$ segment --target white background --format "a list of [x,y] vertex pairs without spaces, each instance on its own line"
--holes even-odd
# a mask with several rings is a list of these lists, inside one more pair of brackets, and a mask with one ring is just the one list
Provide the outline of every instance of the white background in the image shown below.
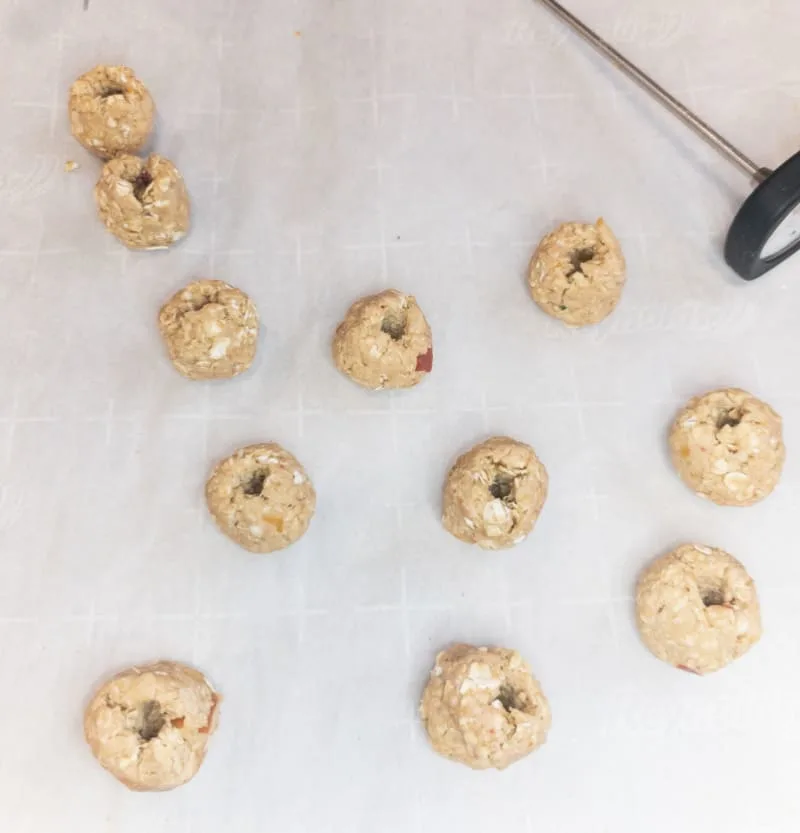
[[[89,0],[0,0],[0,786],[2,833],[295,833],[549,831],[560,833],[772,833],[797,829],[800,654],[798,311],[800,260],[749,286],[728,273],[720,252],[726,226],[750,187],[746,179],[648,101],[530,0]],[[671,3],[573,0],[571,6],[765,166],[797,152],[800,120],[799,4],[790,0],[675,0]],[[70,81],[97,63],[129,63],[149,86],[160,112],[154,147],[179,164],[194,200],[194,227],[188,239],[170,253],[128,253],[97,222],[91,192],[100,167],[69,136],[65,105]],[[81,710],[96,683],[128,664],[165,657],[197,664],[225,696],[219,731],[197,780],[168,795],[130,794],[96,765],[82,739]],[[414,712],[435,652],[455,639],[516,647],[530,661],[551,702],[555,722],[546,747],[505,773],[473,773],[430,752]],[[651,658],[636,638],[631,594],[638,571],[653,557],[686,540],[723,546],[743,561],[759,584],[765,627],[764,641],[732,668],[705,680],[681,674]],[[783,413],[789,457],[779,491],[757,508],[730,511],[704,503],[681,486],[665,455],[665,429],[685,398],[719,385],[743,385]],[[534,445],[551,473],[551,495],[534,535],[510,554],[475,552],[446,535],[438,520],[442,479],[456,455],[490,434],[507,432]],[[204,509],[203,484],[212,463],[242,444],[278,440],[304,462],[318,490],[319,511],[306,538],[282,555],[258,558],[238,549],[215,530]],[[618,233],[630,265],[629,285],[616,315],[598,328],[573,333],[546,319],[526,295],[525,267],[536,241],[561,220],[594,220],[601,213]],[[224,278],[253,295],[264,323],[259,358],[246,377],[217,385],[186,382],[168,365],[155,323],[160,304],[189,278]],[[433,327],[437,362],[431,378],[410,393],[369,395],[337,374],[328,355],[332,330],[354,298],[392,285],[417,296]]]

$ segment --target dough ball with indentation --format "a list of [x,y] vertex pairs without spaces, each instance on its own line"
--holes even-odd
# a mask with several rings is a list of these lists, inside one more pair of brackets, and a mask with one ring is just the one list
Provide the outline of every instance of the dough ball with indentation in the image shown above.
[[388,290],[373,296],[366,297],[354,303],[337,329],[333,343],[333,358],[340,371],[362,386],[373,390],[409,388],[415,386],[431,372],[433,364],[432,334],[429,325],[415,299],[396,290]]
[[438,754],[476,769],[503,769],[525,757],[544,743],[551,724],[551,714],[548,702],[529,667],[516,651],[500,648],[475,647],[459,643],[439,653],[422,698],[420,714],[431,744]]
[[670,431],[669,444],[673,463],[682,480],[696,493],[720,505],[733,506],[749,506],[765,498],[774,490],[781,476],[786,454],[783,438],[781,417],[767,404],[743,390],[730,388],[714,391],[691,400],[677,416]]
[[174,295],[160,310],[159,326],[174,365],[181,374],[192,380],[220,379],[231,378],[247,370],[255,357],[258,332],[258,315],[254,304],[244,292],[218,280],[199,280],[188,285]]
[[532,298],[544,312],[570,326],[579,327],[599,323],[611,314],[619,302],[626,279],[626,265],[620,244],[607,224],[601,219],[595,224],[566,223],[544,238],[539,245],[531,262],[528,281]]
[[639,578],[636,597],[638,627],[644,643],[656,657],[683,670],[704,674],[719,670],[748,651],[760,638],[762,632],[759,604],[754,583],[741,563],[724,551],[705,546],[685,545],[656,560]]
[[152,153],[146,160],[130,155],[118,156],[105,164],[95,190],[95,199],[100,218],[108,230],[130,249],[145,250],[166,248],[184,238],[190,227],[190,201],[182,176],[170,161]]
[[100,764],[130,789],[140,791],[168,790],[186,783],[197,773],[204,759],[209,739],[217,726],[219,696],[199,671],[176,662],[164,661],[144,666],[134,667],[114,676],[100,687],[93,697],[85,713],[84,726],[86,740]]
[[97,66],[77,79],[71,87],[69,99],[69,114],[72,134],[85,148],[103,158],[110,158],[121,153],[134,153],[145,145],[152,130],[155,112],[153,101],[147,89],[130,68],[123,66]]
[[523,541],[531,532],[546,500],[548,488],[548,476],[544,466],[530,446],[506,437],[495,437],[480,444],[460,457],[450,471],[445,482],[443,501],[443,524],[448,531],[460,540],[491,550],[509,548]]
[[207,506],[220,530],[242,547],[254,553],[271,553],[286,548],[303,536],[308,528],[315,511],[316,495],[307,473],[295,457],[274,442],[242,448],[216,466],[206,486]]

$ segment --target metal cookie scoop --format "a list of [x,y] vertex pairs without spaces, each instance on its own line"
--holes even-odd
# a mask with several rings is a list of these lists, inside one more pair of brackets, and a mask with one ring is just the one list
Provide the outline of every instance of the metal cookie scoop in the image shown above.
[[733,221],[727,236],[724,251],[726,262],[742,279],[750,281],[762,276],[800,250],[800,153],[793,156],[775,170],[760,166],[717,132],[555,0],[540,0],[589,43],[724,156],[758,183],[756,188],[744,202]]

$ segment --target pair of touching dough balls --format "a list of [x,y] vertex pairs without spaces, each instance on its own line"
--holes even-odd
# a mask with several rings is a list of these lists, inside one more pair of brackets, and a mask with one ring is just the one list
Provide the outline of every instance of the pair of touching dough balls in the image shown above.
[[172,162],[154,153],[143,159],[136,155],[148,142],[154,125],[155,107],[148,90],[128,66],[98,66],[80,77],[72,85],[69,98],[69,118],[73,136],[89,151],[107,160],[95,189],[95,200],[99,216],[105,227],[125,245],[134,250],[164,249],[181,240],[190,228],[190,201],[183,178]]
[[84,716],[84,731],[86,740],[99,763],[127,787],[137,791],[159,791],[172,789],[188,782],[198,771],[204,759],[210,737],[217,728],[220,697],[208,681],[199,671],[176,662],[164,661],[123,671],[105,682],[92,697]]

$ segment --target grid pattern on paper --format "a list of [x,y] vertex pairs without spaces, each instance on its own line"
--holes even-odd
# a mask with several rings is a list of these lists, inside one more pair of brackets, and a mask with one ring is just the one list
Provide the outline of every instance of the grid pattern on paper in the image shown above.
[[[300,833],[530,831],[783,831],[800,810],[792,765],[800,732],[795,693],[800,677],[800,560],[794,556],[800,467],[791,454],[782,487],[765,504],[743,512],[721,510],[693,498],[669,471],[663,432],[684,398],[719,384],[749,387],[783,412],[790,453],[800,447],[800,391],[796,369],[800,266],[794,262],[753,287],[737,284],[721,263],[721,236],[748,184],[570,36],[541,8],[527,0],[0,0],[0,290],[4,360],[0,364],[0,732],[0,829],[22,833],[212,833]],[[800,87],[795,41],[800,5],[782,0],[677,0],[668,4],[572,0],[571,6],[762,163],[774,165],[796,150]],[[66,90],[77,75],[99,62],[131,64],[151,89],[160,112],[154,146],[182,169],[193,197],[194,231],[168,254],[123,251],[95,219],[91,191],[99,166],[67,135]],[[80,708],[97,680],[125,665],[164,656],[196,663],[226,696],[220,729],[198,779],[166,797],[127,794],[95,765],[81,741]],[[725,673],[700,682],[657,663],[638,643],[630,609],[636,573],[651,557],[688,538],[724,547],[742,559],[759,583],[767,631],[761,646]],[[545,749],[502,775],[468,772],[431,754],[415,717],[415,704],[436,651],[453,640],[515,646],[529,659],[551,700],[555,726]],[[496,432],[533,443],[551,474],[551,495],[534,536],[510,554],[473,553],[441,530],[437,509],[443,475],[458,452]],[[308,535],[284,555],[259,560],[237,550],[214,530],[203,505],[202,486],[211,463],[240,445],[266,439],[281,441],[303,461],[316,484],[320,509]],[[630,264],[630,283],[615,317],[589,332],[570,332],[545,319],[526,296],[524,269],[536,240],[558,222],[601,214],[620,235]],[[243,378],[216,386],[185,382],[168,366],[154,323],[159,304],[183,282],[198,275],[226,279],[254,297],[265,327],[256,367]],[[328,355],[332,330],[352,299],[391,284],[417,296],[434,329],[437,369],[421,388],[400,394],[368,395],[336,374]]]

